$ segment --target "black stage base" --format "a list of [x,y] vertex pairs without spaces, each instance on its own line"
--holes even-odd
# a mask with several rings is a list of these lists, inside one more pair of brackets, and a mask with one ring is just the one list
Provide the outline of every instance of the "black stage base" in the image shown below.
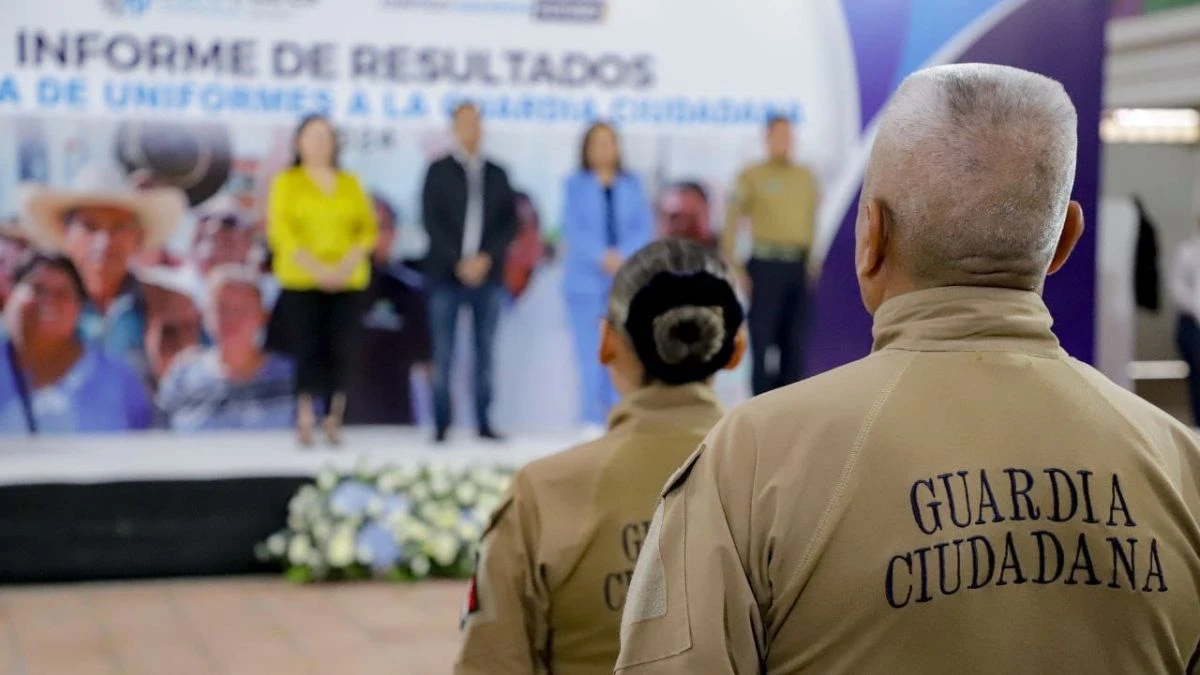
[[285,525],[288,501],[306,478],[236,478],[232,479],[139,481],[93,484],[49,484],[0,486],[0,583],[41,583],[92,580],[239,574],[279,571],[255,561],[254,545]]
[[206,575],[226,575],[281,571],[255,562],[254,545],[286,525],[287,503],[301,485],[327,467],[348,473],[362,462],[375,467],[433,463],[458,466],[489,464],[513,467],[580,442],[577,433],[513,439],[502,445],[480,442],[470,433],[458,432],[444,445],[432,446],[427,429],[388,427],[348,428],[343,447],[300,449],[290,431],[226,432],[180,436],[163,432],[26,439],[0,438],[0,583],[38,583]]

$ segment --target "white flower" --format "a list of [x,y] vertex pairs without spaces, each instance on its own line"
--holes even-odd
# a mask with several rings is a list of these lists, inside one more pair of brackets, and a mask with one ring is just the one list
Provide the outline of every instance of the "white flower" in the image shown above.
[[292,538],[288,546],[287,554],[290,562],[294,565],[303,565],[308,564],[309,557],[313,552],[312,542],[307,534],[300,534]]
[[470,506],[476,502],[479,497],[480,491],[477,485],[472,482],[462,482],[455,488],[455,497],[458,504],[462,506]]
[[492,495],[488,495],[481,497],[477,502],[475,512],[484,514],[480,520],[486,521],[490,519],[491,515],[501,501]]
[[477,506],[470,510],[471,516],[470,520],[480,526],[489,522],[490,512],[477,505]]
[[430,498],[430,489],[425,483],[417,483],[411,487],[409,493],[412,499],[416,502],[422,502]]
[[329,541],[327,551],[328,560],[330,565],[336,568],[344,568],[350,566],[355,560],[356,553],[355,530],[350,527],[339,527]]
[[312,533],[314,538],[319,542],[326,542],[330,537],[333,530],[333,522],[327,518],[322,518],[312,523]]
[[415,520],[410,520],[402,537],[405,541],[422,541],[426,539],[430,536],[430,528],[422,522]]
[[307,560],[307,564],[314,569],[318,569],[324,566],[326,561],[318,550],[314,549],[310,552]]
[[453,563],[457,557],[459,548],[459,543],[455,536],[448,532],[437,532],[426,544],[423,548],[423,552],[427,553],[430,557],[440,565],[447,566]]
[[438,497],[444,497],[449,495],[452,489],[452,485],[449,479],[444,472],[431,473],[427,485],[429,492]]
[[472,542],[478,539],[482,533],[482,529],[475,522],[468,520],[463,520],[459,522],[456,532],[463,541]]
[[287,539],[283,534],[277,533],[269,537],[266,542],[266,546],[269,553],[275,558],[282,556],[286,553],[288,544]]
[[379,491],[384,494],[392,494],[398,491],[403,485],[403,477],[401,473],[395,470],[390,470],[382,473],[376,481],[376,486]]
[[318,474],[316,482],[318,487],[324,491],[328,491],[332,489],[338,484],[339,480],[337,475],[332,469],[327,469],[322,471]]
[[422,579],[426,577],[431,570],[432,565],[429,559],[422,555],[418,555],[413,557],[410,563],[410,570],[416,579]]
[[387,516],[386,521],[388,527],[397,532],[401,531],[412,519],[408,513],[404,512],[395,512]]
[[452,506],[443,506],[437,510],[431,520],[435,525],[443,529],[452,529],[458,524],[459,516],[457,509]]

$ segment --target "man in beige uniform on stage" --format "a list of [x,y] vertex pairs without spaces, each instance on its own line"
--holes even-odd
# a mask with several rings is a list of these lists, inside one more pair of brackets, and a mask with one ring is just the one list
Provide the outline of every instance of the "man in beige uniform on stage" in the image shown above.
[[668,484],[638,562],[623,616],[619,673],[1009,674],[1200,673],[1200,449],[1190,430],[1062,352],[1040,295],[1046,274],[1062,267],[1083,229],[1081,208],[1068,200],[1075,172],[1076,114],[1062,86],[1041,76],[1001,66],[961,65],[924,70],[906,79],[884,115],[868,166],[856,226],[856,269],[865,304],[875,317],[873,354],[858,362],[754,400],[727,416]]
[[[799,381],[804,375],[805,334],[809,317],[808,258],[813,241],[819,193],[817,181],[810,170],[793,159],[793,130],[789,118],[776,115],[767,121],[767,159],[744,170],[739,176],[729,203],[728,216],[722,235],[722,251],[731,264],[740,267],[736,253],[738,233],[747,226],[752,235],[751,258],[738,273],[748,291],[750,306],[748,318],[752,355],[752,390],[757,395]],[[768,355],[773,349],[778,354],[773,364]]]

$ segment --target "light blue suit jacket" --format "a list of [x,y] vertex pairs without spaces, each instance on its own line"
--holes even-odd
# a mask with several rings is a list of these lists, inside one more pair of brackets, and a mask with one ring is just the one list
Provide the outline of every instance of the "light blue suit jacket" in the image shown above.
[[[606,296],[612,280],[603,270],[603,257],[608,248],[604,188],[591,172],[578,171],[566,179],[561,223],[564,250],[564,289],[566,293]],[[623,258],[627,258],[654,238],[654,226],[651,205],[638,177],[631,173],[626,172],[619,175],[613,183],[613,201],[615,213],[616,246]]]

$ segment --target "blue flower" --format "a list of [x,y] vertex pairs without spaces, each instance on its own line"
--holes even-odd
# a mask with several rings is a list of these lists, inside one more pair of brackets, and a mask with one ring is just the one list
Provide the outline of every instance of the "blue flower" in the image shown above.
[[375,490],[370,486],[359,481],[347,480],[336,486],[330,494],[329,503],[330,510],[334,515],[344,517],[361,517],[365,516],[369,503],[378,496]]
[[395,567],[403,558],[402,548],[388,528],[376,520],[371,520],[361,528],[357,536],[356,545],[356,550],[369,552],[369,559],[367,563],[376,574],[386,573]]
[[399,513],[407,514],[411,507],[411,501],[406,495],[396,494],[384,496],[382,499],[383,507],[381,516],[384,520],[389,516]]

